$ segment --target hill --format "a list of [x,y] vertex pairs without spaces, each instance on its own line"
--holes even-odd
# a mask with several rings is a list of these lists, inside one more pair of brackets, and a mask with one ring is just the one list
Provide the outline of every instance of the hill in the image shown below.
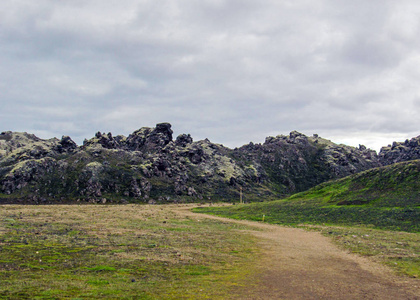
[[263,144],[250,144],[233,149],[211,142],[207,139],[195,142],[189,134],[182,134],[174,139],[170,123],[160,123],[154,128],[144,127],[127,136],[98,133],[78,147],[69,136],[44,140],[28,133],[4,132],[0,134],[0,203],[53,203],[76,202],[106,203],[145,202],[153,203],[219,201],[236,201],[242,188],[247,201],[255,201],[261,199],[278,199],[297,192],[303,191],[328,180],[342,177],[382,165],[376,152],[363,146],[357,148],[337,144],[317,136],[308,137],[295,131],[286,136],[267,137]]
[[373,169],[340,179],[324,183],[304,192],[296,194],[286,199],[268,202],[220,208],[212,208],[200,209],[199,211],[242,219],[263,220],[278,224],[311,224],[356,225],[362,224],[384,229],[399,230],[414,232],[420,232],[420,160],[415,160]]
[[420,207],[420,160],[407,161],[409,162],[398,163],[384,167],[371,169],[366,171],[337,180],[321,184],[307,191],[291,196],[289,200],[298,200],[317,199],[319,203],[339,206],[346,205],[372,206],[379,207]]

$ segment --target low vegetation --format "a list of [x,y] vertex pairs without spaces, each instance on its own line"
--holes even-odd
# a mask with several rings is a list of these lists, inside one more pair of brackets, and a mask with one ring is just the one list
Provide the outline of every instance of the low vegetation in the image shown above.
[[242,231],[244,226],[198,218],[183,217],[173,212],[173,206],[106,205],[34,206],[5,205],[0,207],[0,299],[83,299],[87,298],[138,299],[187,299],[191,298],[210,299],[227,298],[232,289],[245,283],[244,278],[253,270],[252,266],[256,251],[254,239]]
[[383,263],[391,267],[399,273],[407,275],[411,277],[420,277],[420,234],[397,231],[379,230],[363,226],[348,226],[344,227],[332,226],[309,226],[307,225],[302,228],[321,231],[325,235],[331,238],[338,245],[342,248],[348,249],[354,253],[370,257],[376,261]]

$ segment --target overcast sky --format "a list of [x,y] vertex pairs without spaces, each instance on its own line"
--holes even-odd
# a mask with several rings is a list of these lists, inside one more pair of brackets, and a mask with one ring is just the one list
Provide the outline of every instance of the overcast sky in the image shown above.
[[208,138],[213,142],[235,147],[251,142],[263,142],[266,136],[284,134],[296,130],[308,135],[316,133],[335,142],[353,145],[363,144],[376,150],[394,141],[402,141],[420,134],[420,1],[416,0],[225,0],[61,0],[1,0],[0,5],[0,131],[26,131],[47,139],[68,134],[79,144],[99,131],[127,135],[141,127],[151,127],[160,122],[171,122],[175,135],[189,132],[195,140]]

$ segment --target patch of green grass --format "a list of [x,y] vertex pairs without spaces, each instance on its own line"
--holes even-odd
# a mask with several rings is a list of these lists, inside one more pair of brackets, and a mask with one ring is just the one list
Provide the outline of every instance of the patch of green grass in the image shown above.
[[420,208],[394,208],[372,207],[324,205],[317,200],[289,200],[287,199],[270,202],[260,203],[254,203],[246,205],[237,205],[228,207],[196,208],[196,212],[208,213],[238,219],[244,219],[258,221],[262,221],[263,217],[266,222],[274,224],[287,225],[312,224],[351,225],[369,225],[381,229],[414,232],[420,232]]
[[88,279],[87,284],[99,286],[105,285],[109,285],[109,281],[103,279],[97,278],[93,279],[89,280]]
[[186,273],[186,274],[194,276],[207,275],[209,275],[211,273],[211,269],[209,267],[205,266],[192,266]]
[[94,266],[96,267],[86,268],[86,270],[98,272],[109,271],[116,271],[116,268],[115,267],[107,266]]
[[0,299],[30,299],[93,298],[130,299],[134,298],[149,299],[178,299],[182,298],[223,299],[229,297],[230,288],[243,282],[252,271],[253,255],[257,250],[254,238],[237,230],[247,227],[199,218],[186,218],[174,213],[170,207],[130,205],[118,206],[25,206],[11,205],[0,207],[0,291]]
[[371,169],[345,178],[321,184],[305,192],[299,193],[294,195],[289,198],[291,200],[302,200],[315,199],[323,203],[327,202],[332,205],[337,205],[341,206],[352,205],[382,207],[420,207],[420,160],[414,160],[384,167]]

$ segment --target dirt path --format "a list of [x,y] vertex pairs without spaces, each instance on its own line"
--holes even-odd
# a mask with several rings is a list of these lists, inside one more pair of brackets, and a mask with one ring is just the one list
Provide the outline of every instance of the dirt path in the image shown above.
[[420,280],[401,277],[396,276],[386,267],[373,262],[368,259],[346,252],[338,248],[327,238],[316,232],[308,232],[301,229],[290,228],[249,221],[241,221],[201,214],[195,214],[190,211],[191,207],[180,207],[175,210],[181,214],[196,218],[207,218],[249,225],[260,230],[250,231],[253,235],[258,236],[263,253],[261,263],[258,267],[257,278],[260,283],[245,290],[237,290],[237,299],[390,299],[420,299]]

